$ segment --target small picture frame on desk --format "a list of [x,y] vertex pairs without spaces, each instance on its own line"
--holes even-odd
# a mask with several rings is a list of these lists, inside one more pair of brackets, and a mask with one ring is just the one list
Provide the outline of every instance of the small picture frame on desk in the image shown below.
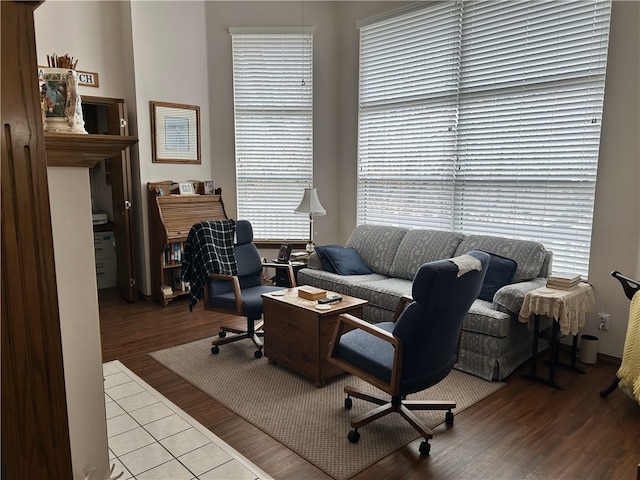
[[190,182],[179,182],[178,187],[179,185],[179,194],[182,195],[195,195],[194,185]]
[[204,194],[207,195],[211,195],[215,194],[215,185],[214,181],[204,181]]

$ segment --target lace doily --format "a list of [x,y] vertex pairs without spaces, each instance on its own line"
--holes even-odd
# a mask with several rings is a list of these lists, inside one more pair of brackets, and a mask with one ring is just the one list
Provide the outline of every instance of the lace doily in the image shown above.
[[482,267],[481,261],[472,255],[465,254],[460,256],[448,259],[458,267],[457,277],[460,277],[465,274],[469,272],[474,270],[481,271]]

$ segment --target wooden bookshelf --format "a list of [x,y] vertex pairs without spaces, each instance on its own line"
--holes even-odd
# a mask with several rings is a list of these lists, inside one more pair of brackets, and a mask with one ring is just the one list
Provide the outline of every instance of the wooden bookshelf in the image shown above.
[[[220,188],[216,189],[215,194],[205,195],[202,181],[191,181],[194,185],[195,195],[179,195],[176,181],[148,182],[148,209],[149,213],[150,265],[152,297],[165,306],[171,301],[189,293],[189,289],[184,289],[175,281],[180,278],[181,268],[181,256],[175,253],[184,251],[183,245],[193,224],[202,221],[224,219],[228,218],[226,214],[222,198],[222,192]],[[163,293],[162,285],[171,287],[172,293]],[[165,252],[169,249],[169,255]]]

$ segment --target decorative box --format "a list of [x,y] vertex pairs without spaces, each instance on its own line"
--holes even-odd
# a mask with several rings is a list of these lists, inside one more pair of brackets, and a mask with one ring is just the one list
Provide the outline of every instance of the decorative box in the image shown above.
[[311,286],[302,286],[298,288],[298,296],[305,299],[310,300],[317,300],[326,297],[327,292],[325,290]]

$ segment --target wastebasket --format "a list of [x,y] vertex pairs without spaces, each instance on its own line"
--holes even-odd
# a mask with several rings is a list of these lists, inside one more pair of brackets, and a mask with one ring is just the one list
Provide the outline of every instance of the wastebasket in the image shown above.
[[598,347],[599,343],[599,338],[595,336],[591,335],[582,335],[580,345],[580,351],[579,362],[587,364],[595,364],[597,360]]

